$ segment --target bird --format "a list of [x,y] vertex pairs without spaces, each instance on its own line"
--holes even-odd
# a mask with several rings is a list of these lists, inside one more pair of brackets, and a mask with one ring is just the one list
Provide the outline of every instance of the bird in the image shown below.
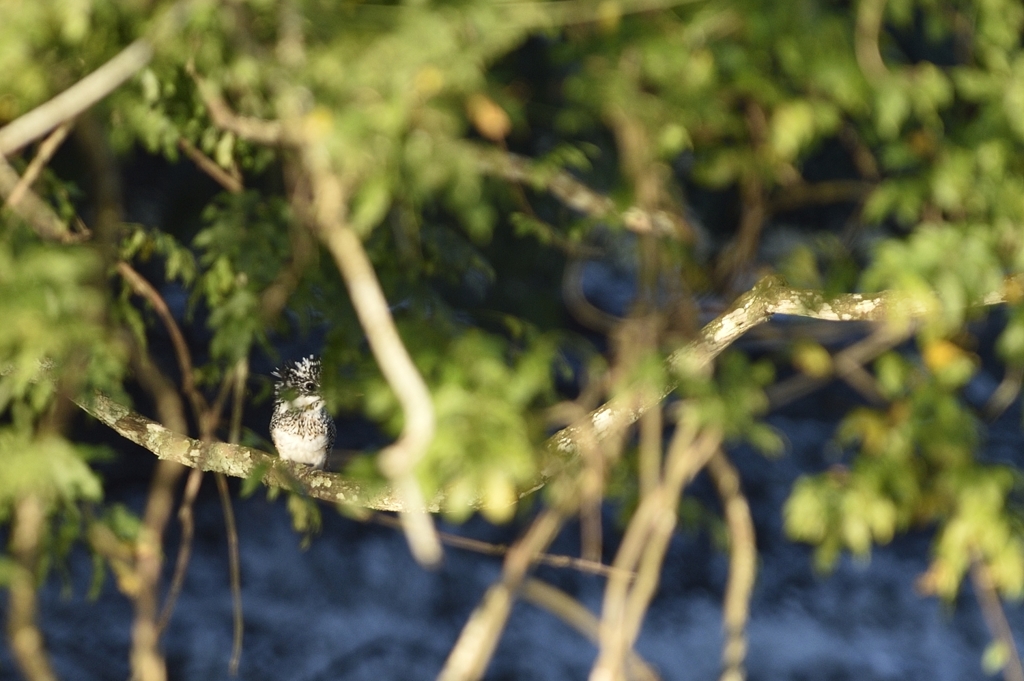
[[310,465],[315,469],[323,469],[328,455],[332,451],[337,432],[334,420],[327,411],[320,387],[321,369],[321,360],[312,355],[296,361],[288,362],[271,374],[277,379],[274,386],[275,402],[270,425],[270,435],[279,455],[282,459]]

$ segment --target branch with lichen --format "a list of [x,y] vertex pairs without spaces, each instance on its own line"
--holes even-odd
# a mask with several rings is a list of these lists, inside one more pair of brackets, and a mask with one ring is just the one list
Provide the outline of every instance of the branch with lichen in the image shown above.
[[[338,475],[315,470],[303,465],[289,462],[257,449],[220,442],[205,442],[174,432],[103,395],[95,394],[76,402],[82,409],[126,438],[151,452],[162,460],[175,461],[191,468],[219,472],[232,477],[248,478],[258,473],[265,484],[288,489],[300,489],[312,497],[338,504],[349,504],[376,510],[392,511],[403,510],[394,495],[386,490],[380,491]],[[434,512],[440,510],[440,503],[427,503],[425,510]]]
[[[388,511],[440,511],[445,503],[443,493],[425,502],[422,509],[410,509],[393,489],[372,487],[334,473],[315,471],[305,466],[284,461],[263,451],[219,442],[202,442],[172,431],[100,394],[79,402],[79,406],[126,438],[155,454],[158,458],[176,461],[190,467],[223,473],[228,476],[247,478],[259,472],[265,484],[305,491],[309,496],[334,503]],[[706,370],[717,356],[748,331],[780,314],[824,320],[885,322],[890,319],[917,320],[930,312],[927,307],[895,291],[872,294],[855,293],[829,297],[817,291],[787,287],[775,278],[766,278],[735,302],[730,308],[703,328],[697,338],[672,354],[666,362],[671,371]],[[660,403],[664,396],[653,395],[650,401],[638,403],[632,397],[613,399],[553,435],[543,446],[547,464],[540,478],[524,495],[544,485],[546,481],[559,473],[579,452],[581,439],[589,428],[600,440],[633,424],[646,412]],[[1024,275],[1008,276],[1002,289],[986,295],[980,304],[987,306],[1003,303],[1024,288]]]

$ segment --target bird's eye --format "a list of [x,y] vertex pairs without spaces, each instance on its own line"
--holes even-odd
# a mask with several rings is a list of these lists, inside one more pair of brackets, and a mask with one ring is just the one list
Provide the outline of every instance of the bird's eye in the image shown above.
[[315,391],[316,386],[314,382],[309,381],[304,384],[304,387],[307,392],[311,392]]

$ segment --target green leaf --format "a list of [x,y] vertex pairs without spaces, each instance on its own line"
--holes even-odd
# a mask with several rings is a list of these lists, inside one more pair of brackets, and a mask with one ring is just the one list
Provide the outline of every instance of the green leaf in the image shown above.
[[994,675],[999,673],[1004,669],[1008,662],[1010,653],[1008,647],[1001,641],[992,641],[986,647],[983,653],[981,663],[983,671],[989,675]]
[[353,227],[360,235],[365,236],[381,221],[391,205],[392,196],[389,179],[383,175],[376,175],[363,184],[355,196],[351,222]]
[[771,139],[773,148],[780,158],[784,160],[793,160],[805,146],[815,138],[815,115],[813,106],[810,102],[799,100],[780,105],[774,112],[771,122]]
[[271,467],[272,463],[268,461],[264,461],[254,466],[250,474],[242,482],[239,493],[242,498],[247,498],[259,489],[263,487],[263,478]]

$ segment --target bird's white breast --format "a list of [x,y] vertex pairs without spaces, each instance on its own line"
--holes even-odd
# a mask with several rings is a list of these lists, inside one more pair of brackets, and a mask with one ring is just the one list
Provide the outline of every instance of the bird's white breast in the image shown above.
[[326,460],[329,435],[325,432],[317,435],[300,435],[281,428],[271,430],[271,436],[281,458],[322,468]]

